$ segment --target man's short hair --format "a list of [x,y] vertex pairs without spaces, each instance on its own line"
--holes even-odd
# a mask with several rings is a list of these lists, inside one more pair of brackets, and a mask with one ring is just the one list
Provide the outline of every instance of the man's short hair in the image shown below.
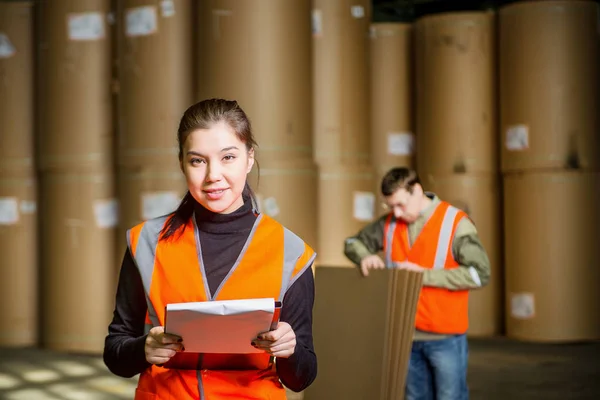
[[381,184],[381,193],[386,197],[393,194],[400,189],[404,189],[411,193],[412,193],[415,184],[421,184],[418,174],[414,170],[404,167],[396,167],[388,171],[383,178]]

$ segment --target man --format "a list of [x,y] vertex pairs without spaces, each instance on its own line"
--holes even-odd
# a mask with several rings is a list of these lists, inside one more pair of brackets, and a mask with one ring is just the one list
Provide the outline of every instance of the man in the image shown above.
[[[490,277],[490,266],[488,257],[478,237],[476,228],[464,212],[439,199],[435,194],[424,192],[416,172],[406,168],[394,168],[385,175],[381,184],[381,191],[384,197],[384,205],[390,212],[345,241],[345,255],[359,266],[363,275],[368,277],[370,269],[380,269],[393,267],[423,272],[423,283],[417,308],[416,325],[406,385],[406,400],[467,400],[469,395],[467,384],[467,362],[468,352],[466,334],[468,326],[468,291],[486,285]],[[376,254],[383,250],[385,261]]]

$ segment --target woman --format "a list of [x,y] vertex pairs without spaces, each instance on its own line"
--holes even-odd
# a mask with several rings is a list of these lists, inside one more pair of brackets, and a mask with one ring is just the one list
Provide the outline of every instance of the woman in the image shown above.
[[[178,129],[179,161],[188,185],[188,192],[175,213],[144,222],[128,231],[128,247],[121,270],[114,314],[105,343],[104,362],[114,374],[125,377],[140,375],[135,399],[286,399],[283,384],[294,391],[301,391],[311,384],[316,375],[317,363],[312,341],[312,310],[314,295],[314,283],[311,268],[315,254],[303,241],[272,219],[253,210],[254,198],[246,180],[253,166],[255,142],[247,116],[235,101],[211,99],[193,105],[183,115]],[[164,308],[170,303],[269,297],[282,301],[280,321],[274,330],[259,334],[251,344],[264,352],[251,354],[192,354],[184,352],[185,339],[164,333]]]

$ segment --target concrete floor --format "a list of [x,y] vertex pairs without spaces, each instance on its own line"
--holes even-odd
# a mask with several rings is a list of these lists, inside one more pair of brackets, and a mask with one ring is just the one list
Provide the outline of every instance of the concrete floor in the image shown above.
[[[469,380],[472,400],[509,400],[600,399],[600,343],[569,345],[547,345],[519,343],[503,339],[483,340],[470,339],[470,352]],[[132,399],[137,379],[124,379],[113,376],[107,370],[99,356],[66,355],[38,349],[10,349],[0,348],[0,399],[13,400],[105,400]],[[299,396],[289,396],[291,400]]]
[[600,399],[600,342],[565,345],[533,344],[516,342],[503,339],[491,340],[476,340],[470,339],[469,384],[471,391],[471,399],[500,400],[530,400]]

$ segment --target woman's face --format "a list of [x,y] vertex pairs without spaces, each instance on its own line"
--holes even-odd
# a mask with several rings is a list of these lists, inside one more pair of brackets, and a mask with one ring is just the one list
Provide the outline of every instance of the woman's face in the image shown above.
[[253,150],[248,150],[245,144],[238,137],[230,126],[224,122],[220,122],[207,129],[201,129],[191,132],[184,142],[182,155],[181,166],[186,178],[189,191],[196,201],[211,212],[226,214],[233,212],[243,205],[242,193],[245,187],[247,175],[251,170],[254,163],[254,155]]

